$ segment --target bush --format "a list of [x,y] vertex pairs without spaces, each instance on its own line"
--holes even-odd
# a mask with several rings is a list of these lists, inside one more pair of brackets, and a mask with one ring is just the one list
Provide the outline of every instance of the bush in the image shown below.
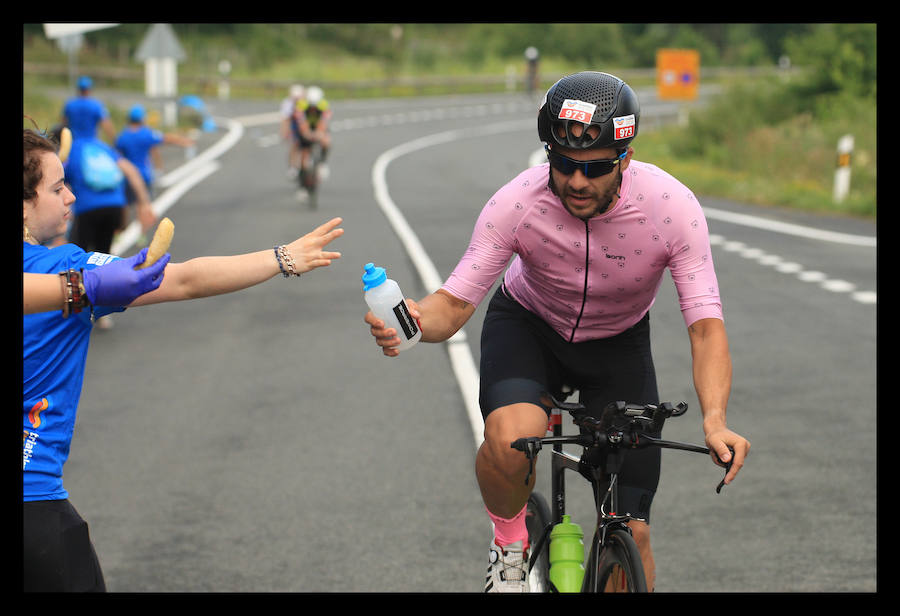
[[[641,135],[635,145],[648,160],[659,164],[684,181],[697,193],[761,204],[797,207],[822,211],[835,211],[873,218],[876,212],[876,99],[856,96],[846,93],[822,94],[799,101],[791,84],[767,83],[735,86],[702,110],[692,112],[688,126],[669,128],[656,134]],[[851,164],[850,194],[843,204],[834,204],[832,195],[838,139],[845,134],[853,134],[855,143]]]

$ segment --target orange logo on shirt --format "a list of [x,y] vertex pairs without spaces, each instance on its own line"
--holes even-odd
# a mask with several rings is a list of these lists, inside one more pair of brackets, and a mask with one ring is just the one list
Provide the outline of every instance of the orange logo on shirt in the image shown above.
[[29,412],[29,420],[33,428],[38,428],[41,424],[40,414],[49,407],[49,403],[45,397],[40,402],[36,403]]

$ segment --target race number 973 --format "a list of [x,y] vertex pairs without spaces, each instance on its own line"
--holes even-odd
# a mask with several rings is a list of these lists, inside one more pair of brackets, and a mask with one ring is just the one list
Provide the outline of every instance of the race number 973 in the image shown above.
[[616,140],[626,139],[634,137],[635,133],[635,117],[633,113],[627,116],[617,117],[613,118],[614,138]]
[[566,99],[563,103],[558,114],[558,118],[563,120],[576,121],[586,124],[590,124],[597,105],[578,100]]
[[561,111],[560,118],[563,119],[581,122],[586,124],[590,122],[592,116],[584,111],[575,109],[565,109]]

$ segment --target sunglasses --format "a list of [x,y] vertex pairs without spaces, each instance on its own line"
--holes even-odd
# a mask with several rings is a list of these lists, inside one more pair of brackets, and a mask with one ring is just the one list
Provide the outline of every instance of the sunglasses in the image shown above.
[[546,153],[551,167],[565,175],[570,175],[580,169],[585,176],[589,178],[594,178],[603,176],[609,174],[622,159],[626,156],[626,152],[623,152],[614,159],[602,159],[586,161],[581,161],[570,158],[558,153],[553,152],[549,147],[545,146]]

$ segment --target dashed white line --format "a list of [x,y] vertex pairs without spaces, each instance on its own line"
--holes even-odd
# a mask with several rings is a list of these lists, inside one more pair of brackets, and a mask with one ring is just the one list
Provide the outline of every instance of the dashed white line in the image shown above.
[[[829,278],[827,274],[819,271],[805,269],[801,264],[794,262],[786,262],[780,256],[768,253],[758,248],[748,246],[742,242],[728,240],[721,235],[710,234],[710,244],[721,248],[726,251],[734,253],[765,266],[771,267],[779,273],[795,275],[801,282],[816,283],[825,290],[836,293],[846,293],[854,300],[863,304],[877,304],[877,293],[873,291],[857,291],[856,285],[850,282],[838,279]],[[845,243],[854,243],[859,244],[863,242],[847,242],[848,238],[857,236],[848,236],[841,234]],[[818,239],[825,239],[825,235]]]

